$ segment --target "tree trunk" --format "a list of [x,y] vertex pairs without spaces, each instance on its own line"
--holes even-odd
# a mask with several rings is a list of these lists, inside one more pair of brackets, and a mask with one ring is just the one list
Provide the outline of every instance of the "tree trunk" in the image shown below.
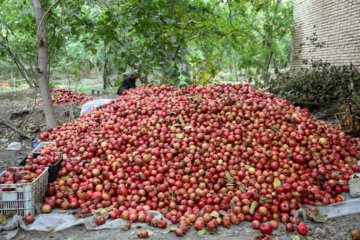
[[191,79],[191,71],[190,64],[187,62],[186,61],[185,70],[188,74],[189,75],[189,79]]
[[265,64],[266,64],[262,72],[262,78],[266,80],[268,80],[269,76],[269,71],[271,60],[272,60],[273,52],[271,49],[269,53],[266,57]]
[[103,76],[103,88],[104,90],[108,88],[110,84],[109,77],[110,71],[109,73],[109,68],[108,64],[109,66],[108,55],[108,51],[105,44],[104,45],[104,59]]
[[37,63],[36,72],[41,95],[42,97],[45,116],[46,123],[48,129],[57,127],[57,124],[52,103],[49,85],[48,60],[48,39],[47,35],[45,19],[43,10],[41,5],[40,0],[31,0],[32,6],[35,14],[37,27],[37,35],[38,39],[37,48]]
[[266,48],[268,49],[268,53],[265,60],[265,65],[264,67],[261,75],[262,79],[267,80],[269,79],[269,70],[273,55],[273,49],[271,39],[272,39],[272,35],[270,33],[269,39],[266,43]]
[[149,83],[148,80],[148,72],[147,72],[143,75],[145,76],[140,78],[140,82],[143,84],[148,84]]
[[103,82],[103,79],[99,70],[99,67],[94,63],[90,61],[90,63],[92,63],[95,68],[98,78],[99,82]]

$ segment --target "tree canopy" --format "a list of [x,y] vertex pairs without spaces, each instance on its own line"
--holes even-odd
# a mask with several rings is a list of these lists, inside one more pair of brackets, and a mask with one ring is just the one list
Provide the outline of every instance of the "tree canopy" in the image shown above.
[[[144,76],[143,82],[151,81],[186,86],[194,82],[200,84],[212,82],[219,72],[232,72],[238,80],[240,71],[250,75],[262,72],[263,79],[268,76],[270,68],[278,69],[286,67],[289,61],[291,38],[292,14],[292,2],[283,0],[154,0],[56,0],[48,1],[42,0],[49,41],[49,67],[50,73],[54,70],[68,72],[76,78],[80,71],[95,69],[104,81],[104,88],[120,82],[110,80],[110,76],[115,74],[120,77],[136,69]],[[36,62],[37,30],[34,12],[31,7],[31,2],[23,0],[2,0],[0,4],[0,13],[3,17],[0,22],[0,53],[2,57],[0,61],[2,79],[7,78],[11,72],[20,77],[25,78],[31,87],[37,86],[35,71]]]

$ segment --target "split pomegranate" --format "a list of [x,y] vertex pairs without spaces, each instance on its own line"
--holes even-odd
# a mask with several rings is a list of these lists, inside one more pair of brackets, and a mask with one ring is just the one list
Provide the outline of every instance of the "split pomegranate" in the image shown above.
[[[56,196],[55,205],[59,207],[65,199],[71,204],[76,202],[82,215],[98,209],[111,206],[120,211],[123,219],[139,220],[140,212],[156,210],[173,223],[179,223],[182,227],[175,231],[180,237],[192,223],[197,230],[207,227],[214,228],[218,225],[228,226],[229,222],[236,224],[243,220],[258,223],[275,220],[288,223],[298,209],[305,205],[324,205],[340,201],[339,193],[349,190],[348,183],[360,169],[357,161],[360,157],[360,139],[346,135],[342,130],[319,121],[310,115],[308,110],[293,106],[286,100],[244,85],[219,84],[204,86],[193,85],[187,89],[170,86],[157,86],[149,84],[127,91],[120,97],[70,122],[41,134],[41,141],[55,141],[58,151],[64,154],[57,180],[49,184],[47,201]],[[150,214],[144,220],[150,225],[154,219]],[[222,212],[229,214],[228,218],[214,217]],[[159,227],[158,221],[154,222],[155,227]]]

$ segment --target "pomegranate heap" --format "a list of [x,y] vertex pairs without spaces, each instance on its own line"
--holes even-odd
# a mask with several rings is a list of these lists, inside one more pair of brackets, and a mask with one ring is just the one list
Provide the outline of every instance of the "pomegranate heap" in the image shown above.
[[26,158],[25,163],[27,165],[37,164],[45,166],[48,166],[56,164],[61,158],[61,153],[59,152],[51,152],[48,150],[42,150],[39,156],[35,157],[33,153],[29,153]]
[[[51,93],[52,102],[55,104],[72,103],[70,102],[79,103],[84,103],[95,100],[92,97],[84,95],[83,93],[79,93],[70,89],[65,89],[55,88]],[[38,104],[41,104],[42,102],[43,101],[39,101]]]
[[[43,152],[41,151],[45,150],[47,151],[43,153],[49,154],[51,151],[55,151],[56,150],[55,146],[56,147],[54,143],[48,142],[50,143],[43,143],[39,146],[35,148],[34,152]],[[40,135],[40,139],[41,137],[43,133],[41,133]]]
[[0,180],[0,184],[5,184],[26,183],[30,183],[34,181],[44,170],[44,167],[36,164],[31,164],[33,165],[27,165],[23,167],[19,167],[9,168],[1,175]]
[[356,160],[360,158],[360,140],[344,134],[341,129],[325,124],[310,116],[309,111],[291,105],[288,101],[252,88],[247,85],[218,84],[206,86],[193,85],[188,89],[166,86],[147,85],[126,91],[123,96],[49,132],[44,132],[40,137],[42,141],[56,141],[56,151],[63,152],[63,161],[56,181],[49,184],[46,203],[52,207],[78,208],[83,215],[96,209],[113,206],[110,216],[114,218],[120,217],[133,221],[140,221],[160,227],[165,225],[146,212],[151,209],[160,211],[165,217],[174,223],[180,223],[175,235],[182,236],[193,223],[197,231],[205,227],[212,230],[221,225],[227,227],[245,220],[251,221],[264,232],[269,233],[278,226],[274,221],[261,227],[260,223],[272,220],[288,223],[297,209],[305,205],[324,205],[344,200],[339,195],[344,191],[349,191],[348,182],[360,168]]

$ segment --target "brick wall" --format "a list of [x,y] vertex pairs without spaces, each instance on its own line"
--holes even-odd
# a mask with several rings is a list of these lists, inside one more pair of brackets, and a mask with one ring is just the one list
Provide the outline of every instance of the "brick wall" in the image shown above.
[[343,65],[352,63],[360,68],[360,0],[294,0],[294,27],[291,60],[291,68],[304,67],[303,60],[308,60],[309,64],[313,60],[317,60],[321,59],[335,65]]

